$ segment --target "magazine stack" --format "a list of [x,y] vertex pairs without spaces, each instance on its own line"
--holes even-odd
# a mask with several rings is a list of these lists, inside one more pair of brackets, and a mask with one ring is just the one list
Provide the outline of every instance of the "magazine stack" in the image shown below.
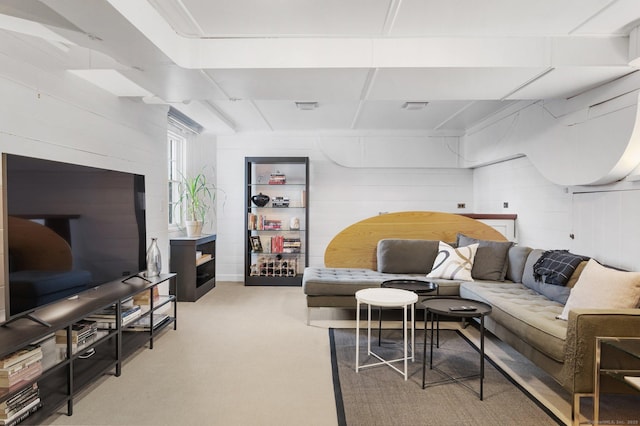
[[[0,359],[0,391],[4,391],[11,392],[18,389],[39,376],[42,372],[42,351],[39,345],[30,345],[25,348],[20,350]],[[42,406],[38,391],[37,383],[34,383],[17,392],[8,399],[0,403],[0,426],[12,426],[23,420]]]
[[[89,345],[95,341],[98,335],[97,322],[95,321],[84,319],[72,325],[71,334],[72,353],[75,353]],[[67,329],[63,329],[56,331],[56,346],[58,350],[58,360],[64,360],[67,355]]]

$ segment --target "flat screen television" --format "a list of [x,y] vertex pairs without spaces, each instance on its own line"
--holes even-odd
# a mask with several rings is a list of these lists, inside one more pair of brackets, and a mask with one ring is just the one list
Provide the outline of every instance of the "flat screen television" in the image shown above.
[[145,180],[143,175],[4,153],[3,158],[5,233],[5,292],[6,322],[30,315],[38,308],[107,282],[137,274],[146,268]]

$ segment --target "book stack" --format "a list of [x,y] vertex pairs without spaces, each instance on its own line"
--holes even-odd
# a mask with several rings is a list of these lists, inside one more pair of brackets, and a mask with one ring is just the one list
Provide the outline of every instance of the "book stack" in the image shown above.
[[14,426],[25,419],[34,412],[38,410],[42,405],[40,398],[38,385],[35,383],[30,386],[24,388],[8,399],[0,404],[0,426]]
[[300,253],[301,251],[301,242],[300,238],[284,238],[283,241],[283,247],[282,252],[285,253]]
[[290,202],[289,197],[283,196],[276,196],[272,201],[272,207],[279,208],[284,208],[289,207]]
[[[98,326],[96,321],[85,319],[73,324],[71,327],[71,335],[72,353],[75,353],[94,342],[96,339],[98,331]],[[62,360],[66,358],[67,354],[67,329],[62,329],[55,332],[56,340],[56,346],[58,349],[58,360]]]
[[269,183],[270,185],[285,184],[286,182],[286,178],[285,174],[279,172],[275,172],[270,174]]
[[284,237],[282,236],[272,236],[271,241],[271,253],[282,253],[284,248]]
[[282,228],[282,221],[279,219],[270,219],[264,218],[262,225],[262,229],[265,230],[281,230]]
[[[97,327],[101,329],[113,329],[117,328],[116,317],[117,319],[117,306],[115,304],[103,310],[90,315],[87,319],[97,322]],[[122,302],[121,311],[121,316],[120,320],[122,326],[125,326],[139,318],[142,312],[140,305],[135,305],[132,298]]]
[[[147,332],[151,330],[151,317],[152,316],[148,315],[144,317],[137,320],[131,324],[127,330],[136,331],[145,331]],[[153,313],[153,328],[154,330],[170,320],[169,315],[160,313]]]
[[11,390],[17,388],[23,384],[39,376],[42,372],[42,366],[41,362],[43,355],[42,351],[39,345],[28,345],[28,346],[1,359],[0,360],[0,388]]

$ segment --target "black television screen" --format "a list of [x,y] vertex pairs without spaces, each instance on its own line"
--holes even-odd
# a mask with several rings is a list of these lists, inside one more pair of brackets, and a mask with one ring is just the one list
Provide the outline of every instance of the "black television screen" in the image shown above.
[[8,271],[8,280],[5,293],[7,320],[27,314],[39,307],[109,281],[136,274],[145,269],[146,234],[145,215],[145,183],[143,175],[15,155],[3,154],[6,193],[5,212],[7,223],[4,235],[8,249],[5,260]]

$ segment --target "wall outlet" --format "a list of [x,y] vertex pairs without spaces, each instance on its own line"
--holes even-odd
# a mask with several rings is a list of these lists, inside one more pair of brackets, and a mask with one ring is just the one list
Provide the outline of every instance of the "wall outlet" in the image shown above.
[[458,203],[457,206],[457,208],[462,209],[466,207],[466,204],[464,203]]
[[503,208],[507,208],[509,207],[509,203],[507,202],[503,202]]

